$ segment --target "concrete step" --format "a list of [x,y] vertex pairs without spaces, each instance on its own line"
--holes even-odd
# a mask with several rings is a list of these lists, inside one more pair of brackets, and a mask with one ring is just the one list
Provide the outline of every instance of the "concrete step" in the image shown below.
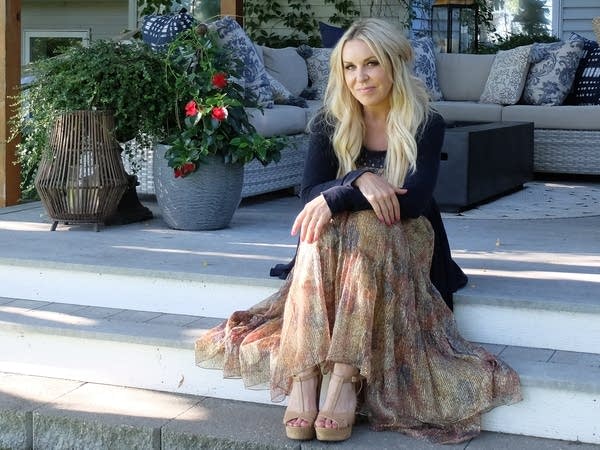
[[[434,445],[392,432],[371,432],[363,421],[355,425],[351,440],[336,444],[323,444],[317,441],[299,442],[286,439],[281,422],[283,407],[170,393],[68,380],[4,373],[0,373],[0,448],[46,450],[50,449],[123,450],[140,449],[165,450],[201,448],[208,449],[370,449],[396,449],[429,450],[438,448],[479,450],[484,449],[557,450],[573,446],[573,442],[536,438],[519,435],[485,432],[470,441],[455,445]],[[598,445],[578,443],[578,450],[599,449]]]
[[[268,391],[245,390],[239,380],[224,380],[220,371],[198,369],[194,364],[193,342],[202,332],[218,323],[221,319],[153,312],[4,298],[0,302],[0,371],[139,388],[185,394],[269,404]],[[517,405],[497,408],[484,415],[483,426],[485,430],[600,444],[600,354],[572,352],[553,349],[529,348],[484,344],[517,370],[522,380],[524,400]]]
[[[246,309],[273,293],[281,284],[281,280],[270,278],[255,278],[110,266],[100,266],[43,261],[6,259],[0,258],[0,294],[4,297],[143,311],[210,317],[227,317],[232,311]],[[589,353],[600,350],[600,297],[597,292],[597,284],[600,280],[594,273],[584,273],[587,280],[574,285],[532,278],[520,283],[509,275],[483,275],[469,270],[470,284],[455,295],[455,315],[460,330],[466,338],[475,341]]]

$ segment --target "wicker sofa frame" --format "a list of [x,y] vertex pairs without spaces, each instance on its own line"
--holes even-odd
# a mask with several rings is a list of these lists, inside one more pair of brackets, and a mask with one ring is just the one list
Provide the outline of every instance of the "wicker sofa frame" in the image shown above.
[[[288,144],[281,152],[281,160],[276,163],[271,163],[266,166],[255,160],[247,164],[244,169],[244,183],[242,189],[242,198],[290,188],[297,189],[301,182],[308,145],[308,135],[303,133],[295,135],[287,136]],[[137,193],[151,196],[155,194],[152,168],[153,160],[153,152],[151,148],[139,149],[141,165],[135,173],[138,179]],[[129,173],[133,172],[132,164],[127,157],[123,156],[124,169]]]
[[534,171],[541,173],[560,173],[569,174],[600,175],[600,130],[544,129],[534,129]]

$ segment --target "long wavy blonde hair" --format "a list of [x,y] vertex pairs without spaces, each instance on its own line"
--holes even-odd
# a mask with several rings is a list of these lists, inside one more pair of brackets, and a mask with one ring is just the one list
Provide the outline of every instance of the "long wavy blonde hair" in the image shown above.
[[413,51],[409,42],[396,27],[381,19],[370,18],[358,20],[346,31],[332,51],[330,62],[330,74],[324,98],[324,109],[327,122],[334,126],[333,147],[339,163],[338,177],[356,168],[355,163],[363,144],[366,128],[362,112],[362,106],[353,96],[345,82],[342,52],[346,41],[357,39],[365,43],[373,53],[386,72],[393,80],[387,124],[388,147],[384,167],[384,177],[394,186],[401,186],[407,174],[415,169],[417,154],[416,136],[420,126],[427,118],[430,108],[428,94],[422,82],[415,77],[412,71]]

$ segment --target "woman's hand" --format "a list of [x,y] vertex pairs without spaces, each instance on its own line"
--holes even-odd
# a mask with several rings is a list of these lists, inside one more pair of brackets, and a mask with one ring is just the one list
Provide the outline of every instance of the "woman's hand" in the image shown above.
[[292,227],[291,234],[296,235],[300,230],[300,240],[309,243],[317,241],[323,230],[329,223],[332,217],[332,213],[327,204],[323,195],[319,196],[307,203],[296,218]]
[[371,205],[378,219],[383,223],[390,225],[397,223],[400,219],[400,205],[396,194],[405,194],[408,190],[401,188],[395,187],[382,177],[371,172],[365,172],[358,178],[353,183],[361,192]]

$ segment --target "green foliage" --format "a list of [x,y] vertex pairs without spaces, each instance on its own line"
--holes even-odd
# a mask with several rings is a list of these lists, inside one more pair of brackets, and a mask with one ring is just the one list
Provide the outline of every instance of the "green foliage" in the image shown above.
[[503,37],[495,34],[493,42],[489,43],[479,43],[478,53],[485,54],[494,54],[501,50],[509,50],[520,46],[533,44],[534,43],[547,43],[560,41],[557,37],[547,34],[528,35],[528,34],[519,33],[517,34],[513,34],[508,37]]
[[68,111],[87,109],[105,109],[113,111],[115,120],[115,137],[121,142],[128,141],[141,133],[156,136],[166,135],[172,116],[169,105],[173,96],[170,84],[164,73],[164,64],[162,58],[141,43],[128,44],[109,41],[96,41],[89,47],[74,46],[59,56],[35,62],[30,69],[36,80],[23,88],[16,102],[22,114],[10,122],[12,134],[21,133],[22,139],[17,148],[17,156],[22,169],[22,186],[23,198],[30,198],[34,194],[33,181],[43,151],[48,148],[49,133],[58,115]]
[[521,0],[518,14],[513,19],[513,21],[520,23],[523,33],[529,35],[538,35],[547,34],[547,26],[550,22],[547,16],[549,12],[548,8],[545,7],[545,0]]
[[360,10],[356,6],[352,0],[325,0],[325,4],[334,4],[336,11],[328,20],[333,24],[338,25],[344,28],[349,26],[355,18],[357,18],[360,14]]
[[217,45],[215,35],[204,26],[181,32],[169,46],[165,58],[166,71],[174,86],[174,113],[179,127],[169,137],[166,142],[171,145],[165,156],[176,177],[182,177],[194,171],[207,155],[221,155],[225,162],[244,163],[257,159],[265,165],[272,161],[278,161],[284,141],[276,137],[268,138],[259,135],[251,124],[244,106],[246,102],[243,88],[233,80],[238,76],[241,62],[226,50]]
[[[298,46],[302,44],[306,44],[317,47],[321,45],[317,19],[311,5],[304,0],[245,0],[244,5],[244,27],[246,32],[253,41],[259,44],[274,47]],[[332,4],[335,10],[334,14],[329,18],[329,22],[345,27],[349,25],[360,13],[353,0],[325,0],[325,4]],[[272,31],[268,32],[264,29],[266,24],[273,26],[279,25],[290,30],[284,34],[278,34]]]
[[159,14],[170,11],[173,6],[178,2],[171,0],[137,0],[138,9],[141,16],[152,14]]

